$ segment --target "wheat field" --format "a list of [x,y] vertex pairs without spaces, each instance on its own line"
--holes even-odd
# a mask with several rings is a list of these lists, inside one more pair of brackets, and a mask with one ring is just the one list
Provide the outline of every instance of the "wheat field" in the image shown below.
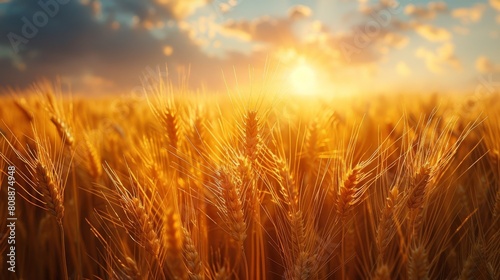
[[[317,99],[263,92],[214,94],[175,88],[161,82],[144,96],[113,96],[85,97],[62,94],[55,87],[39,84],[29,91],[1,97],[0,115],[1,223],[2,232],[0,266],[4,279],[500,279],[500,103],[497,95],[484,96],[435,94],[359,96]],[[16,209],[16,273],[7,272],[7,186],[9,166],[15,166]]]

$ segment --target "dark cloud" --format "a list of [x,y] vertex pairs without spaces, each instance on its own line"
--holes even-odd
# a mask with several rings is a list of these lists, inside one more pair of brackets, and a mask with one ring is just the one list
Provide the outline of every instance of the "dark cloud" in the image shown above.
[[[39,27],[35,36],[19,46],[17,54],[0,57],[0,85],[22,87],[28,85],[37,79],[44,77],[51,79],[57,76],[68,77],[97,77],[101,80],[114,82],[118,89],[125,90],[138,84],[140,75],[149,67],[161,66],[166,64],[174,68],[196,62],[200,69],[192,68],[192,75],[202,74],[206,76],[205,65],[214,65],[215,61],[205,55],[186,33],[174,27],[167,31],[165,38],[159,39],[143,26],[128,26],[123,24],[118,28],[111,28],[106,20],[96,20],[94,5],[84,5],[76,1],[70,1],[66,5],[59,4],[59,10],[54,16],[49,18],[46,25]],[[1,36],[0,47],[13,50],[8,34],[14,34],[25,37],[23,33],[23,16],[32,23],[33,15],[43,9],[34,1],[21,0],[8,3],[6,8],[7,12],[0,17],[0,32]],[[192,7],[187,2],[169,1],[162,11],[164,18],[185,16]],[[120,7],[125,7],[132,13],[142,15],[144,2],[135,5],[133,1],[120,1]],[[175,51],[175,56],[166,57],[162,51],[167,44]],[[86,79],[93,82],[97,79]],[[143,17],[144,21],[151,18]]]

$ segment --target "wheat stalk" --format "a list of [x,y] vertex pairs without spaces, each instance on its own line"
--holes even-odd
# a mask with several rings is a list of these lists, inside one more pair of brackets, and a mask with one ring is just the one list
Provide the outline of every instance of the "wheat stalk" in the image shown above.
[[[438,101],[413,102],[403,110],[378,101],[368,111],[349,108],[351,104],[326,101],[321,106],[310,99],[294,105],[292,96],[272,105],[266,115],[257,109],[238,108],[221,96],[210,97],[202,114],[197,111],[200,105],[199,97],[169,95],[167,105],[161,97],[145,107],[140,98],[119,98],[73,99],[66,105],[79,111],[74,122],[64,116],[60,101],[49,90],[44,99],[26,103],[23,98],[7,99],[10,106],[0,106],[0,140],[2,193],[13,176],[19,191],[15,206],[19,214],[16,226],[16,250],[24,253],[18,263],[34,263],[32,270],[19,266],[19,275],[27,279],[68,277],[75,278],[90,277],[116,279],[338,279],[483,279],[497,279],[499,263],[500,192],[498,188],[498,120],[493,95],[485,107],[478,101],[472,110],[462,97],[446,97],[439,109],[431,110]],[[28,130],[45,126],[35,118],[44,106],[47,110],[51,126],[43,139]],[[480,114],[486,117],[485,130],[470,132],[468,124]],[[95,128],[96,139],[77,129],[81,126]],[[2,235],[0,249],[5,258],[8,236]],[[184,123],[191,126],[185,130],[192,147],[183,142]],[[16,174],[10,175],[4,165],[16,165]],[[60,230],[44,230],[55,220]],[[364,119],[358,130],[354,119],[362,115]],[[432,116],[422,123],[421,114],[430,111]],[[343,116],[328,119],[339,108]],[[49,143],[58,143],[58,151],[51,151]],[[172,91],[163,84],[156,92]],[[85,221],[96,227],[76,227]],[[47,245],[58,249],[42,254]],[[64,193],[72,179],[74,190]],[[81,166],[71,162],[74,152]],[[260,108],[268,99],[262,99],[254,108]],[[47,222],[40,226],[38,218],[42,216]],[[155,120],[162,126],[160,131],[153,125]],[[7,143],[15,153],[1,146]],[[55,239],[62,244],[45,243]],[[452,112],[461,113],[456,121]],[[36,238],[36,231],[43,233],[41,238]],[[106,135],[113,128],[113,138]]]
[[68,279],[65,242],[63,222],[64,212],[64,187],[61,182],[58,174],[44,150],[43,150],[38,138],[38,156],[35,160],[35,164],[34,169],[39,192],[41,194],[44,204],[42,207],[55,217],[59,227],[61,247],[61,254],[63,274],[64,279]]

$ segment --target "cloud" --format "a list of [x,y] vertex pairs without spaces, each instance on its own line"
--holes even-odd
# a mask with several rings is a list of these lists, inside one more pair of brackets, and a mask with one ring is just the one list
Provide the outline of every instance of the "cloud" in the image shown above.
[[[450,68],[460,68],[460,63],[454,54],[454,46],[449,42],[453,33],[461,33],[459,29],[448,29],[422,23],[422,19],[431,19],[448,10],[444,2],[433,2],[425,6],[406,7],[406,13],[411,17],[401,16],[404,8],[392,0],[366,1],[364,11],[355,11],[355,20],[341,29],[315,19],[311,8],[303,5],[292,6],[283,17],[262,16],[251,19],[241,17],[223,22],[210,7],[194,12],[208,2],[217,5],[223,2],[230,6],[227,12],[240,3],[234,0],[219,1],[197,0],[148,0],[144,1],[124,0],[80,0],[70,2],[32,39],[21,50],[17,56],[5,55],[3,49],[11,47],[6,43],[0,41],[0,85],[24,86],[43,76],[52,79],[58,75],[80,88],[87,86],[92,89],[116,87],[120,90],[128,90],[140,84],[139,78],[145,70],[169,65],[171,79],[176,80],[175,68],[191,64],[191,86],[215,84],[213,88],[223,85],[220,70],[231,73],[233,68],[242,71],[251,65],[257,69],[266,63],[266,59],[277,58],[282,50],[294,50],[291,61],[304,58],[324,68],[326,73],[337,72],[335,79],[357,74],[360,69],[376,70],[378,63],[391,54],[391,49],[401,49],[407,47],[414,32],[431,42],[444,42],[438,49],[418,49],[417,54],[434,73]],[[8,10],[0,16],[0,34],[12,31],[20,32],[22,25],[21,16],[30,16],[40,9],[34,0],[16,0],[6,4]],[[396,63],[396,69],[399,75],[410,75],[412,71],[405,62]],[[228,51],[235,46],[245,46],[245,51]],[[246,42],[234,42],[231,38],[239,39]]]
[[461,69],[461,64],[454,52],[455,47],[452,43],[448,42],[439,47],[435,52],[429,50],[425,48],[418,48],[415,54],[417,58],[421,58],[424,60],[427,67],[431,72],[436,73],[442,73],[444,68],[446,67],[454,69]]
[[435,42],[447,41],[448,40],[452,37],[451,33],[447,30],[443,28],[435,27],[436,26],[421,24],[423,25],[418,25],[416,28],[416,32],[424,38],[430,41]]
[[401,49],[407,46],[409,41],[409,38],[405,36],[395,33],[387,33],[382,39],[384,43],[390,47]]
[[280,18],[278,19],[267,16],[261,17],[251,21],[243,20],[238,21],[234,20],[230,20],[223,24],[221,31],[222,33],[230,36],[234,36],[247,41],[256,41],[275,44],[285,45],[289,45],[297,40],[292,28],[293,21],[287,18]]
[[490,59],[485,56],[480,56],[476,59],[475,64],[476,70],[477,70],[481,73],[485,74],[488,73],[492,73],[500,71],[500,64],[498,65],[493,63]]
[[368,3],[368,1],[359,1],[361,14],[366,15],[373,15],[383,11],[388,12],[392,14],[397,14],[401,12],[402,12],[402,7],[401,5],[398,1],[394,0],[380,0],[375,3]]
[[473,22],[477,22],[481,19],[484,12],[486,8],[486,6],[482,4],[477,4],[469,8],[458,8],[453,10],[451,14],[454,18],[459,18],[462,24],[467,24]]
[[293,49],[302,56],[308,57],[323,65],[331,71],[342,68],[373,64],[379,60],[383,55],[388,53],[389,48],[404,48],[409,42],[408,37],[399,33],[399,30],[391,25],[394,16],[390,15],[388,17],[374,18],[374,12],[389,9],[386,13],[398,8],[393,1],[383,1],[373,6],[367,7],[372,13],[361,12],[361,21],[350,30],[341,32],[334,32],[324,24],[317,20],[313,21],[306,25],[305,36],[301,37],[295,31],[296,24],[300,24],[296,20],[310,16],[309,7],[296,6],[289,10],[288,17],[274,18],[267,16],[258,17],[252,20],[230,20],[222,25],[221,33],[227,36],[238,38],[256,45],[265,42],[265,51],[271,54],[278,53],[277,57],[284,57],[279,54],[290,53],[282,50]]
[[219,1],[217,1],[217,7],[222,13],[226,13],[230,12],[233,8],[239,5],[239,2],[236,0],[229,0],[225,2]]
[[434,19],[438,13],[443,13],[447,11],[447,4],[444,2],[430,2],[425,6],[418,6],[413,4],[409,4],[405,7],[404,11],[406,15],[412,16],[416,18],[430,20],[430,19]]
[[410,76],[412,73],[411,69],[408,66],[405,62],[399,61],[396,67],[396,69],[397,73],[401,76],[406,77]]
[[282,45],[289,45],[300,40],[299,39],[294,32],[293,27],[296,21],[310,17],[312,13],[311,9],[309,7],[302,5],[297,5],[290,8],[287,17],[275,18],[268,16],[264,16],[251,20],[229,20],[221,26],[221,33],[227,36],[233,36],[246,41],[254,41]]
[[114,8],[116,13],[120,13],[120,12],[137,16],[139,24],[144,25],[148,25],[150,24],[156,26],[167,19],[174,19],[178,20],[187,17],[197,9],[207,4],[209,0],[145,0],[141,1],[125,0],[127,1],[119,0],[113,0],[109,5]]
[[[287,17],[275,18],[264,16],[251,20],[230,20],[223,24],[221,33],[247,41],[259,46],[259,50],[275,55],[279,60],[286,56],[288,60],[303,57],[319,62],[318,64],[323,65],[330,71],[348,66],[357,66],[377,61],[380,55],[375,51],[374,46],[379,43],[384,43],[383,39],[387,31],[379,25],[374,32],[370,27],[370,34],[365,34],[365,25],[361,25],[348,32],[334,33],[318,20],[304,26],[310,29],[305,36],[301,37],[294,32],[296,21],[291,18],[300,19],[304,16],[296,17],[297,11],[302,15],[307,15],[306,9],[293,9]],[[407,38],[393,34],[387,36],[385,44],[396,46],[403,46]],[[267,44],[263,50],[261,43]],[[372,18],[367,18],[370,22],[374,22]],[[282,55],[286,53],[294,55]],[[293,50],[292,52],[286,50]]]
[[500,0],[489,0],[490,5],[495,9],[498,11],[500,11]]
[[310,17],[312,14],[312,12],[310,8],[306,6],[302,5],[296,5],[289,9],[288,13],[288,17],[293,20],[298,20]]
[[390,24],[390,28],[400,31],[412,31],[421,24],[415,20],[403,21],[399,19],[393,19]]
[[[206,70],[221,63],[202,52],[199,46],[190,38],[188,33],[174,27],[169,29],[166,36],[158,38],[145,28],[123,24],[116,28],[111,28],[105,15],[98,20],[94,14],[93,8],[76,1],[71,1],[64,6],[60,6],[58,14],[50,19],[47,24],[39,29],[37,34],[24,45],[16,56],[0,56],[0,84],[18,87],[24,87],[43,77],[53,80],[56,76],[67,77],[71,81],[76,81],[78,76],[96,77],[105,81],[111,81],[121,90],[127,90],[140,83],[139,78],[147,66],[153,67],[166,64],[173,68],[196,61],[196,66],[192,66],[192,74],[200,78],[198,82],[207,81],[214,77],[215,73]],[[8,3],[6,15],[0,17],[0,34],[17,33],[22,35],[22,17],[32,15],[41,9],[35,1],[21,0]],[[179,16],[186,14],[189,9],[178,1],[169,1],[168,7],[172,8],[172,14]],[[97,79],[81,78],[77,84],[96,84]],[[11,48],[9,41],[0,41],[0,48]],[[165,48],[168,44],[172,50],[170,57],[165,56]],[[196,3],[201,1],[186,1]],[[178,6],[175,10],[173,4]]]
[[183,31],[188,33],[191,40],[200,46],[206,47],[215,43],[216,39],[216,35],[218,35],[222,26],[217,22],[217,18],[215,14],[207,16],[198,16],[195,20],[187,21],[181,21],[177,23],[178,27]]

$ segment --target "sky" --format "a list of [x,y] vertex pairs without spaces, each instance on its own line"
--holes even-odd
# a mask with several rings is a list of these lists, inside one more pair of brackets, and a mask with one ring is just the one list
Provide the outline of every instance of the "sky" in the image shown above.
[[297,91],[320,91],[331,94],[367,91],[382,92],[453,91],[490,91],[500,86],[500,0],[465,1],[371,0],[335,0],[301,1],[279,0],[39,0],[0,0],[0,89],[23,89],[42,79],[58,82],[76,92],[91,94],[136,92],[163,77],[177,83],[187,84],[190,88],[223,91],[230,85],[248,86],[262,80],[279,85],[291,85]]

